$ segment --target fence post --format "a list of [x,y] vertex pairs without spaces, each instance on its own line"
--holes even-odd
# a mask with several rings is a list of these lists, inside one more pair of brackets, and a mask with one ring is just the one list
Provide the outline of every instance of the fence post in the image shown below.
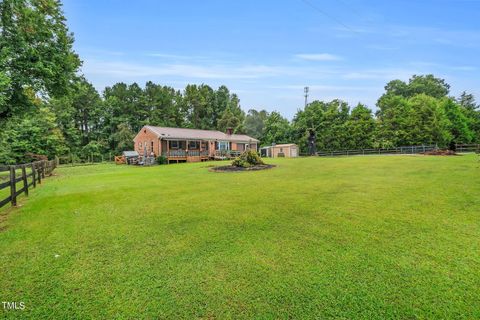
[[32,179],[33,179],[32,183],[33,183],[32,185],[35,189],[36,187],[36,175],[35,164],[33,163],[31,163],[32,175]]
[[42,177],[44,180],[45,176],[45,160],[43,160],[41,164],[41,171]]
[[29,194],[28,185],[28,181],[26,171],[26,165],[22,165],[22,177],[24,188],[24,192],[27,197]]
[[41,162],[37,162],[36,165],[37,174],[38,178],[38,183],[41,184],[41,176],[42,178],[41,171]]
[[15,170],[15,166],[10,166],[10,186],[11,202],[12,206],[16,206],[17,205],[16,198],[16,183]]

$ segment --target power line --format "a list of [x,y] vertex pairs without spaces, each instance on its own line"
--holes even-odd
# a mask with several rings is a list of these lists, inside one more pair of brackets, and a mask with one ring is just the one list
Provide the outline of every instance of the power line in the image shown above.
[[356,31],[351,28],[347,25],[338,19],[320,8],[314,4],[307,0],[299,0],[301,1],[305,4],[309,6],[318,12],[332,20],[341,25],[347,29],[351,31],[356,33]]

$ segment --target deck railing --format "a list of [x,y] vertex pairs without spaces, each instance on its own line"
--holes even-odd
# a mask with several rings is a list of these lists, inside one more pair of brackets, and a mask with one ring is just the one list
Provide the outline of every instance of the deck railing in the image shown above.
[[188,156],[189,157],[197,157],[201,156],[203,157],[207,157],[209,156],[209,152],[208,150],[204,150],[200,151],[201,150],[169,150],[171,151],[164,152],[162,155],[168,158],[184,158]]

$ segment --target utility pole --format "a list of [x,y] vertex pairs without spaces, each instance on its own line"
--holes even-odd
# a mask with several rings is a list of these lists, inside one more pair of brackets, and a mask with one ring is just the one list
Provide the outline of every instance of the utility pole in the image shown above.
[[308,100],[309,87],[307,85],[304,89],[305,104],[305,108],[307,106]]

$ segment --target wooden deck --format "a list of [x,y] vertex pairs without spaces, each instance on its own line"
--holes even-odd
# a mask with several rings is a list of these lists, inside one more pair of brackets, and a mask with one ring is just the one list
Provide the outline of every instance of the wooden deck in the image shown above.
[[197,162],[206,161],[210,159],[210,157],[208,151],[190,150],[171,150],[169,151],[164,153],[163,156],[167,157],[167,162],[169,163],[173,162],[177,163],[182,162]]
[[166,157],[168,163],[193,162],[199,162],[211,160],[229,160],[233,159],[237,157],[241,154],[241,151],[227,150],[217,150],[212,154],[207,150],[201,150],[203,151],[195,150],[171,150],[162,154],[162,155]]

